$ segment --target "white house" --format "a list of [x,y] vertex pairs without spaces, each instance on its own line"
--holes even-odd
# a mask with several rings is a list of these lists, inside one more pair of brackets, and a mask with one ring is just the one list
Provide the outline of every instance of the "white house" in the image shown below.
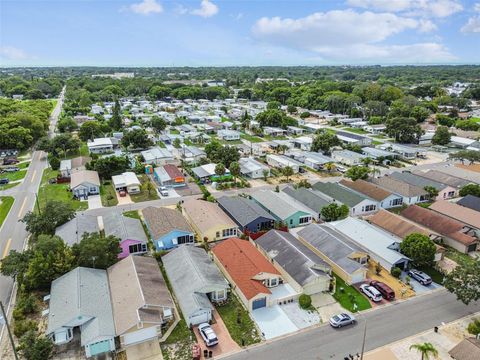
[[219,130],[217,133],[218,137],[223,140],[227,141],[231,141],[240,140],[240,134],[238,131],[225,129],[226,130]]
[[174,158],[171,152],[167,149],[158,147],[156,147],[140,152],[143,158],[145,163],[151,165],[162,165],[174,162]]
[[71,180],[70,187],[74,196],[78,198],[82,198],[87,199],[89,195],[95,195],[100,193],[100,180],[97,172],[89,170],[82,170],[71,173]]
[[338,151],[333,151],[331,155],[332,159],[339,163],[351,166],[362,164],[362,159],[366,158],[367,157],[363,155],[349,150],[342,150]]
[[264,171],[266,171],[266,176],[270,176],[270,171],[269,167],[261,163],[253,158],[241,158],[239,161],[240,167],[240,171],[242,175],[253,179],[262,178],[264,177]]
[[87,141],[87,146],[89,150],[90,153],[96,154],[100,154],[109,152],[113,151],[113,144],[111,138],[105,138],[96,138],[92,141]]
[[302,165],[300,162],[283,155],[268,154],[266,157],[267,162],[269,166],[280,168],[282,169],[286,167],[290,167],[292,168],[294,173],[298,173],[300,168]]
[[125,172],[119,175],[112,176],[112,182],[114,187],[117,192],[122,190],[126,191],[130,194],[140,193],[140,187],[141,183],[137,176],[134,172]]
[[269,136],[277,137],[278,136],[282,136],[286,134],[286,130],[276,127],[263,127],[263,134]]

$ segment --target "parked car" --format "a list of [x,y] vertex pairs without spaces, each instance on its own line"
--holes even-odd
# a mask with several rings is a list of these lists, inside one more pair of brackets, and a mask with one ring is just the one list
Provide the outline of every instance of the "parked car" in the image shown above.
[[0,185],[4,185],[9,183],[9,179],[7,178],[1,178],[0,181]]
[[429,285],[432,283],[432,279],[430,276],[423,272],[419,270],[415,269],[412,269],[408,271],[408,275],[412,278],[416,280],[420,283],[425,286]]
[[5,165],[10,165],[20,163],[18,162],[20,161],[15,158],[4,158],[3,163]]
[[17,167],[7,167],[2,169],[4,170],[2,171],[7,172],[15,172],[21,170]]
[[119,193],[120,198],[121,197],[125,197],[127,193],[126,192],[125,190],[120,190]]
[[159,191],[162,197],[163,196],[168,197],[169,195],[169,193],[166,187],[162,186],[159,189]]
[[51,178],[48,180],[49,184],[56,184],[57,182],[57,178]]
[[341,173],[344,173],[348,170],[344,167],[339,165],[337,165],[335,166],[337,171]]
[[334,316],[330,318],[329,322],[331,326],[335,328],[339,328],[348,325],[355,324],[356,320],[354,316],[346,313],[342,313],[340,314],[334,315]]
[[217,344],[218,344],[218,340],[217,336],[214,331],[208,323],[201,323],[198,327],[199,332],[205,343],[206,347],[213,346]]
[[381,293],[374,287],[368,284],[362,284],[360,287],[360,291],[373,301],[375,302],[379,302],[383,300]]
[[395,298],[395,293],[393,289],[392,289],[386,284],[382,282],[374,280],[370,282],[370,285],[377,289],[386,300],[394,300]]

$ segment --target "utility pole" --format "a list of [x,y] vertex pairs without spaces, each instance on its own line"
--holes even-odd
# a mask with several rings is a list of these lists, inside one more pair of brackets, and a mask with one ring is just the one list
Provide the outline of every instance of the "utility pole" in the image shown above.
[[3,319],[3,322],[1,317],[0,319],[0,323],[4,323],[7,329],[9,337],[12,347],[15,359],[17,360],[19,359],[17,354],[14,341],[10,328],[8,321],[7,316],[4,309],[3,303],[0,300],[0,306]]
[[364,352],[366,339],[367,327],[367,320],[365,317],[365,322],[363,338],[362,347],[361,353],[360,360],[364,360],[363,359]]

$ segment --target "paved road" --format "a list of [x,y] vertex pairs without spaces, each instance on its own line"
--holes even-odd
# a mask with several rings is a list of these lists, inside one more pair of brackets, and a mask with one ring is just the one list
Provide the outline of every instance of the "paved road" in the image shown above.
[[329,324],[248,349],[228,357],[229,360],[259,359],[266,360],[290,359],[301,360],[313,360],[342,359],[350,353],[355,354],[361,350],[365,322],[367,319],[367,333],[365,350],[368,351],[430,329],[443,322],[447,323],[480,311],[480,302],[466,306],[445,290],[441,290],[436,292],[380,309],[369,311],[357,317],[358,321],[356,325],[339,329],[332,329]]
[[[36,195],[41,179],[43,171],[47,167],[46,157],[46,153],[40,151],[36,151],[32,153],[32,158],[23,182],[15,187],[4,191],[0,191],[0,195],[6,195],[13,196],[15,200],[13,205],[0,231],[0,258],[7,256],[10,250],[22,251],[27,236],[27,232],[23,223],[18,221],[28,212],[32,210],[35,204]],[[13,282],[11,278],[0,276],[0,300],[5,304],[9,304],[13,287]],[[56,124],[62,107],[64,90],[63,90],[55,108],[52,113],[50,118],[51,124],[48,132],[50,137],[53,136]]]

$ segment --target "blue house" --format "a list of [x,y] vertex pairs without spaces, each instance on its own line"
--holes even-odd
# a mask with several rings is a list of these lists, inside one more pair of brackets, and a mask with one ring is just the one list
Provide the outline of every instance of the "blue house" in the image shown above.
[[149,233],[157,251],[171,249],[183,244],[193,244],[195,240],[195,236],[193,231],[181,213],[177,210],[162,207],[158,208],[152,207],[148,207],[142,210],[143,217]]
[[254,201],[243,197],[230,197],[224,196],[216,200],[219,206],[239,227],[242,232],[248,231],[254,233],[263,230],[268,230],[274,228],[275,218]]

